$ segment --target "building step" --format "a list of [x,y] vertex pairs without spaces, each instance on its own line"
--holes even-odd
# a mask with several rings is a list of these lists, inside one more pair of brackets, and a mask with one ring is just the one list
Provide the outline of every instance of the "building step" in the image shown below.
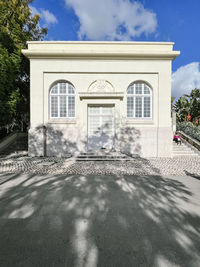
[[200,155],[196,154],[189,154],[184,153],[180,154],[173,154],[173,157],[185,157],[183,156],[188,157],[188,156],[191,157],[197,157]]
[[179,150],[175,151],[173,150],[174,153],[181,153],[192,154],[196,153],[194,154],[198,154],[198,153],[192,150]]
[[179,148],[182,147],[187,148],[189,147],[183,144],[180,145],[173,145],[173,148]]
[[191,149],[181,149],[179,150],[173,150],[174,153],[184,153],[188,154],[186,153],[191,154],[195,154],[193,153],[197,154],[199,154]]
[[82,159],[87,158],[92,158],[90,159],[96,158],[103,159],[101,158],[111,159],[116,158],[114,159],[119,158],[127,158],[127,156],[119,156],[105,155],[86,155],[88,156],[84,155],[86,156],[82,155],[80,155],[76,158]]
[[182,148],[184,149],[173,149],[173,152],[176,152],[174,153],[179,152],[186,152],[184,153],[191,152],[195,152],[191,149],[186,149]]
[[77,158],[74,160],[79,161],[130,161],[134,159],[130,158],[115,158],[117,157],[109,158],[104,158],[106,157],[102,158],[104,157],[100,158],[95,157],[91,158],[89,157],[87,158]]
[[173,151],[173,153],[178,154],[184,154],[182,153],[187,154],[198,154],[193,151],[187,151],[181,150],[179,151]]
[[193,147],[184,140],[183,139],[181,144],[182,145],[173,143],[173,157],[185,157],[183,156],[190,157],[194,157],[192,156],[196,157],[200,156],[200,152],[195,148]]
[[189,157],[187,156],[191,157],[195,156],[195,157],[199,156],[199,153],[193,150],[189,147],[183,147],[185,148],[175,149],[173,147],[173,156],[175,157],[179,157],[186,156]]
[[80,153],[80,155],[76,156],[75,160],[78,161],[127,161],[132,160],[132,157],[130,157],[127,155],[123,154],[119,152],[111,152],[113,151],[107,152],[98,151],[96,152],[90,152]]

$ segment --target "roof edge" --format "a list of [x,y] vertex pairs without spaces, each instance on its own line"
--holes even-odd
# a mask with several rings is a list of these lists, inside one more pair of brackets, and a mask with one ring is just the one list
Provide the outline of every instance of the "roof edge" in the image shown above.
[[96,52],[92,53],[88,52],[72,51],[45,51],[29,50],[23,49],[22,52],[25,56],[31,59],[36,58],[44,59],[49,58],[58,58],[56,59],[63,58],[71,58],[78,59],[76,58],[88,59],[92,59],[96,58],[101,59],[148,59],[152,58],[157,59],[175,59],[180,53],[180,51],[158,52],[122,52]]
[[133,45],[133,44],[137,45],[143,45],[141,44],[148,45],[174,45],[174,42],[156,42],[150,41],[152,42],[138,41],[28,41],[25,43],[30,44],[102,44],[113,45],[111,44],[130,45],[128,44]]

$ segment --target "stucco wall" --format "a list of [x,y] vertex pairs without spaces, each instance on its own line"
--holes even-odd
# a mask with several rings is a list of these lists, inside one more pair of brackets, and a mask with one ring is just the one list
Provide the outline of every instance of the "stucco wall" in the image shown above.
[[[30,62],[31,74],[31,128],[29,132],[29,155],[44,155],[44,136],[42,128],[43,124],[47,127],[46,142],[46,151],[47,155],[54,155],[63,156],[68,153],[75,153],[87,150],[87,108],[89,104],[114,104],[115,108],[115,148],[124,152],[144,156],[151,156],[156,157],[171,156],[172,146],[171,111],[170,113],[171,101],[171,59],[161,58],[133,58],[129,59],[115,58],[57,58],[31,58]],[[49,90],[54,81],[64,80],[68,81],[74,85],[76,96],[75,100],[76,106],[76,115],[75,119],[50,120],[49,113]],[[149,120],[127,119],[126,114],[126,90],[131,83],[138,80],[146,82],[151,86],[153,94],[153,117]],[[86,98],[80,99],[80,93],[87,92],[90,85],[95,81],[100,79],[107,80],[113,87],[115,92],[123,93],[121,98],[106,98],[102,97],[97,99]],[[162,50],[163,46],[157,50]]]

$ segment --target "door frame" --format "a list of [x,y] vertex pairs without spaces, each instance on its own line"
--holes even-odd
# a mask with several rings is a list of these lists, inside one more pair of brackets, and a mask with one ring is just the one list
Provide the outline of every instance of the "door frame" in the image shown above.
[[87,104],[87,151],[91,151],[89,149],[89,133],[88,135],[89,131],[89,107],[94,107],[92,106],[99,107],[112,107],[113,109],[113,135],[112,140],[113,138],[112,142],[113,140],[112,145],[113,143],[111,150],[115,147],[115,129],[116,131],[115,126],[115,103],[104,103],[100,104],[94,103],[91,103]]

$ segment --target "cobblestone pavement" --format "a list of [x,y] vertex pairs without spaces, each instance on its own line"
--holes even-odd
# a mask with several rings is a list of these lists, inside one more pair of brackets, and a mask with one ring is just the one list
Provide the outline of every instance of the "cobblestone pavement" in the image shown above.
[[146,159],[142,158],[134,158],[130,161],[77,161],[73,158],[64,158],[48,157],[44,158],[40,157],[29,157],[25,154],[21,153],[17,154],[12,154],[8,156],[0,156],[0,172],[14,173],[19,172],[41,174],[81,174],[85,175],[90,174],[113,174],[118,175],[122,174],[139,175],[195,175],[200,176],[200,157],[187,157],[165,158],[150,158]]

